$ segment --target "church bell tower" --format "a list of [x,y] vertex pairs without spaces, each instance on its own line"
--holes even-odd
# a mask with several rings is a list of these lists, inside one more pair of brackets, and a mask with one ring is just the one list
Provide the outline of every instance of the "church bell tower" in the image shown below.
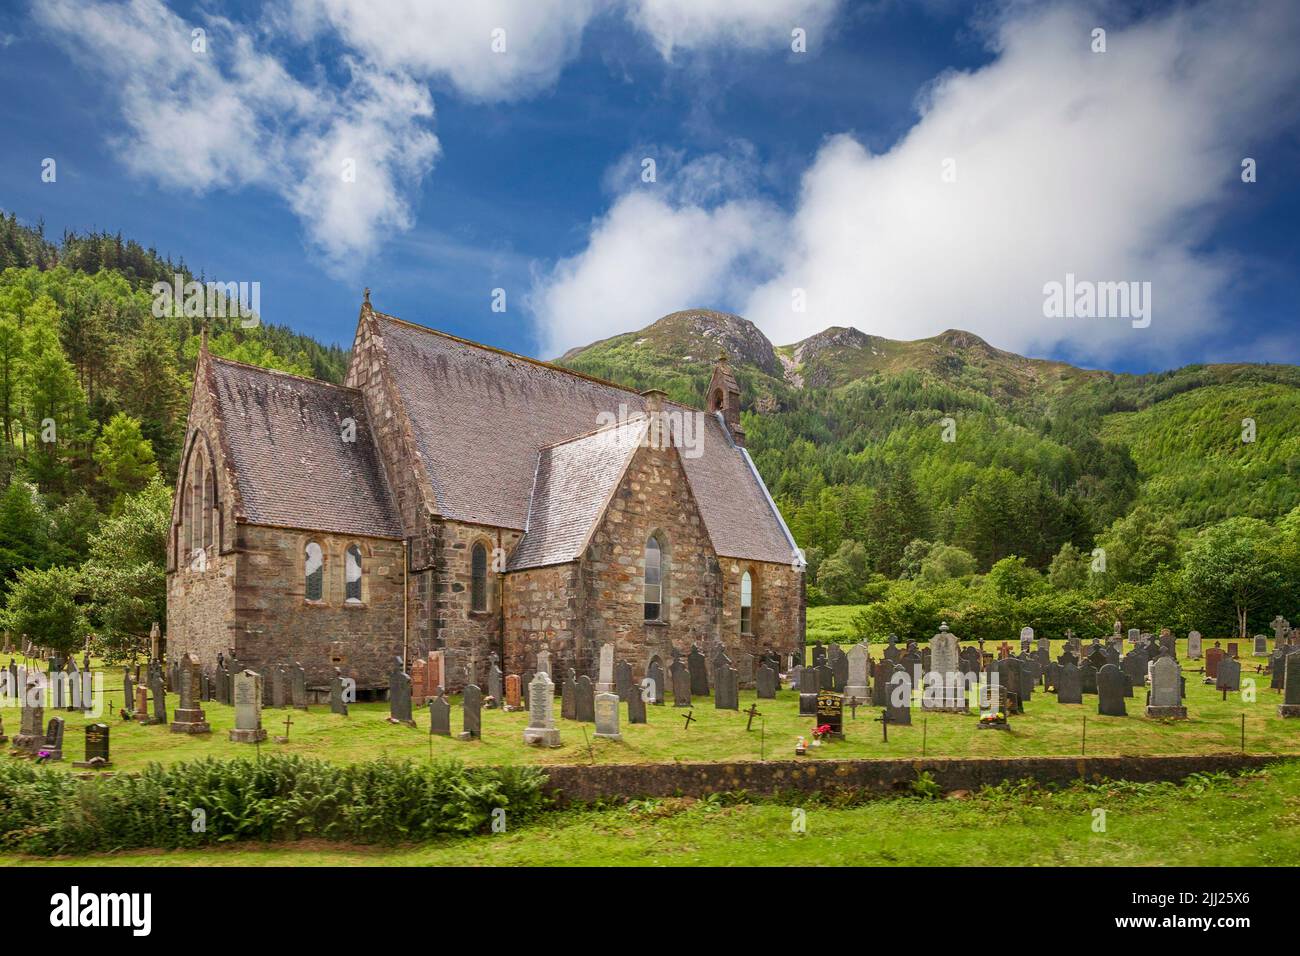
[[740,390],[734,375],[730,367],[727,354],[723,352],[719,356],[715,364],[707,395],[706,406],[709,413],[721,412],[734,442],[743,447],[745,443],[745,435],[740,419]]

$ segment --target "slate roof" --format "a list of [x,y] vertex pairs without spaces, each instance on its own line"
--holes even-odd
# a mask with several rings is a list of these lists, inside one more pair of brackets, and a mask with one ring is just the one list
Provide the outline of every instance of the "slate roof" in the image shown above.
[[590,532],[604,512],[631,459],[648,429],[644,418],[616,423],[587,435],[543,448],[537,458],[536,474],[528,512],[527,531],[512,554],[508,571],[570,561],[581,555]]
[[[450,519],[520,530],[528,528],[540,450],[592,434],[612,415],[620,421],[645,410],[645,399],[638,393],[561,368],[468,341],[375,312],[393,382],[401,396],[419,452],[426,464],[438,513]],[[682,454],[682,462],[715,551],[723,556],[779,563],[792,561],[791,545],[782,524],[745,452],[736,446],[715,416],[705,415],[700,457]],[[551,461],[563,466],[548,478],[544,492],[556,505],[549,481],[570,482],[561,461],[568,452],[551,451]],[[568,525],[562,534],[548,530],[547,539],[568,541]],[[553,554],[549,541],[535,554]],[[667,408],[697,412],[669,403]],[[574,505],[576,515],[589,505]]]
[[[210,356],[210,382],[223,424],[224,445],[230,458],[243,507],[243,517],[248,523],[399,539],[403,533],[397,508],[386,482],[380,457],[369,429],[363,396],[356,390]],[[356,421],[355,442],[342,441],[343,419]]]

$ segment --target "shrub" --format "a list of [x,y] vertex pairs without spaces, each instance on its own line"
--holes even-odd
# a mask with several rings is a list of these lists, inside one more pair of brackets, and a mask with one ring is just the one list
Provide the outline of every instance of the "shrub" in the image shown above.
[[486,832],[495,809],[504,809],[511,827],[534,816],[546,806],[542,771],[530,767],[467,768],[455,761],[428,763],[382,760],[339,766],[317,759],[289,755],[223,761],[212,758],[166,766],[152,764],[139,774],[80,780],[60,771],[25,762],[0,764],[0,846],[31,854],[85,853],[144,847],[192,847],[239,840],[290,840],[310,837],[360,843],[392,843],[425,840],[441,835]]

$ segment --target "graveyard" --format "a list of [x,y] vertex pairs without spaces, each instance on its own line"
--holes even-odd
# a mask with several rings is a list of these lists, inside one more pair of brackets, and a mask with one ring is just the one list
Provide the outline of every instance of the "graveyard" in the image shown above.
[[[530,718],[526,709],[481,708],[479,736],[463,740],[463,695],[448,696],[448,734],[430,734],[430,708],[412,705],[412,724],[390,722],[390,702],[350,702],[346,716],[332,712],[328,703],[301,708],[264,706],[260,715],[262,734],[234,741],[235,707],[212,700],[201,702],[206,732],[173,732],[180,696],[166,694],[167,722],[150,724],[120,718],[124,699],[122,668],[103,668],[106,712],[98,717],[72,710],[46,708],[45,718],[64,719],[64,759],[47,765],[77,773],[86,726],[101,721],[110,727],[112,772],[133,772],[155,762],[165,764],[208,757],[227,759],[282,752],[346,763],[380,758],[455,759],[469,765],[633,764],[791,759],[800,736],[809,744],[799,760],[922,757],[983,757],[1176,754],[1236,752],[1290,754],[1300,752],[1300,722],[1279,717],[1282,692],[1270,688],[1266,657],[1242,654],[1241,679],[1255,681],[1254,693],[1225,692],[1203,682],[1203,661],[1188,660],[1185,639],[1178,648],[1186,684],[1186,719],[1147,718],[1142,711],[1143,688],[1135,688],[1124,717],[1100,714],[1098,694],[1081,691],[1079,704],[1061,703],[1056,695],[1037,686],[1002,733],[977,733],[978,711],[973,700],[967,714],[924,708],[921,689],[914,689],[910,723],[881,726],[881,707],[873,706],[867,692],[856,707],[851,694],[844,695],[843,738],[812,745],[815,716],[800,714],[800,693],[785,682],[772,699],[759,699],[755,689],[739,689],[735,709],[717,707],[714,693],[692,696],[690,706],[675,707],[670,694],[663,704],[645,704],[645,723],[630,723],[627,702],[619,702],[618,740],[598,736],[596,722],[564,719],[561,696],[553,702],[559,747],[528,747],[521,740]],[[1051,657],[1065,651],[1065,641],[1050,641]],[[873,658],[880,658],[883,645],[870,645]]]

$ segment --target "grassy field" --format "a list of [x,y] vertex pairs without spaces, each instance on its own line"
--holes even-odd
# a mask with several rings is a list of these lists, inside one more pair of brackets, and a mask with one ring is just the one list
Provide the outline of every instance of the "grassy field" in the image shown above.
[[[358,847],[318,841],[282,845],[244,844],[202,850],[134,852],[71,858],[0,857],[0,865],[217,866],[732,866],[745,865],[974,866],[1000,868],[1015,860],[1030,866],[1295,866],[1300,859],[1300,761],[1293,760],[1244,777],[1196,777],[1183,784],[1078,784],[1060,791],[1008,785],[958,799],[886,798],[848,807],[678,799],[634,802],[619,808],[560,812],[533,825],[495,835],[449,839],[398,848]],[[794,829],[795,810],[804,811],[805,832]],[[1104,811],[1104,832],[1095,831],[1099,810]]]
[[[852,625],[852,618],[866,605],[827,605],[806,608],[806,643],[811,646],[814,642],[850,644],[856,640]],[[879,657],[879,651],[874,656]]]
[[[792,759],[796,736],[811,737],[812,718],[798,716],[797,693],[782,690],[777,700],[757,701],[752,690],[741,693],[741,712],[715,710],[711,699],[695,701],[690,729],[684,729],[683,712],[669,705],[648,707],[648,724],[629,725],[623,708],[620,743],[593,738],[593,726],[557,719],[564,745],[556,750],[536,750],[521,743],[528,714],[484,711],[482,740],[466,742],[428,734],[428,711],[417,712],[419,729],[386,723],[387,703],[354,704],[348,717],[332,715],[326,705],[315,705],[307,712],[267,708],[262,717],[269,736],[284,735],[286,716],[292,719],[287,743],[264,742],[259,748],[347,762],[384,756],[402,758],[455,757],[468,764],[552,764]],[[1245,714],[1246,748],[1251,753],[1300,753],[1300,720],[1285,721],[1275,716],[1279,695],[1268,689],[1267,675],[1254,676],[1255,659],[1243,659],[1243,678],[1254,679],[1259,689],[1255,701],[1234,692],[1226,701],[1188,672],[1188,721],[1157,721],[1141,717],[1144,691],[1136,688],[1127,718],[1097,716],[1096,696],[1088,695],[1082,705],[1058,705],[1054,696],[1037,690],[1008,733],[977,732],[975,715],[925,714],[915,707],[911,727],[890,727],[888,743],[882,742],[878,711],[860,707],[856,721],[845,711],[846,740],[811,749],[806,759],[941,756],[1076,755],[1084,749],[1085,716],[1087,755],[1161,754],[1236,751],[1241,749],[1242,718]],[[234,708],[215,703],[203,705],[214,733],[197,737],[170,733],[166,726],[144,726],[109,715],[114,771],[132,771],[155,761],[166,763],[203,756],[246,757],[258,752],[257,746],[229,742]],[[82,757],[87,716],[63,711],[67,724],[62,769]],[[114,715],[121,704],[120,669],[112,669],[108,694]],[[748,732],[745,710],[753,703],[761,714]],[[461,729],[458,699],[452,713],[453,734]],[[8,733],[16,731],[18,713],[9,711]],[[179,699],[168,695],[169,712]]]

